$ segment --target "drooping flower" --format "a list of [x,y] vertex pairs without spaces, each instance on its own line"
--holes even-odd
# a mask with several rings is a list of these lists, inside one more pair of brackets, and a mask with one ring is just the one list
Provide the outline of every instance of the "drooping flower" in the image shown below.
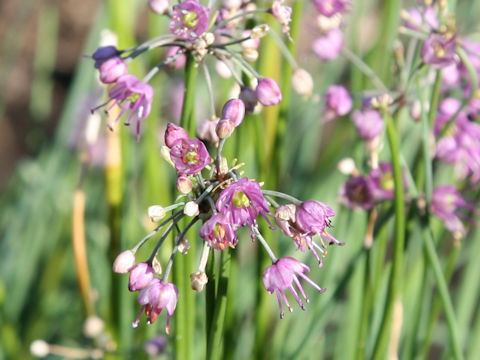
[[422,48],[421,53],[422,59],[425,63],[430,65],[435,68],[442,68],[456,63],[457,56],[456,53],[456,36],[448,36],[441,34],[435,33],[431,33],[424,42]]
[[268,212],[269,206],[261,191],[260,185],[256,181],[246,178],[242,178],[226,188],[221,192],[219,197],[216,202],[216,207],[218,212],[223,214],[225,217],[232,225],[239,226],[249,225],[251,227],[255,225],[258,214],[262,214],[267,220],[266,215]]
[[141,262],[134,266],[130,271],[129,280],[129,284],[128,286],[130,291],[134,292],[135,291],[141,290],[145,288],[150,284],[154,277],[154,271],[151,265],[145,262]]
[[319,235],[321,239],[326,241],[330,244],[344,245],[325,230],[330,226],[331,221],[329,218],[335,215],[333,209],[321,202],[314,200],[307,200],[300,205],[297,209],[296,216],[296,223],[303,232],[308,235]]
[[168,123],[165,131],[164,140],[167,147],[171,148],[177,141],[178,140],[183,139],[187,140],[189,139],[189,135],[187,131],[183,128],[173,123]]
[[447,229],[453,233],[460,236],[465,235],[465,227],[460,219],[461,213],[458,211],[463,210],[472,211],[473,207],[467,203],[457,190],[455,186],[451,185],[442,185],[434,189],[430,208],[431,212],[443,221]]
[[341,51],[343,47],[343,32],[339,29],[333,29],[324,34],[323,34],[313,41],[312,45],[312,49],[316,56],[322,60],[327,61],[333,60],[337,58]]
[[340,197],[343,203],[350,208],[354,209],[359,208],[366,210],[369,210],[373,208],[375,204],[375,200],[371,183],[367,177],[360,175],[356,176],[353,176],[348,179],[343,186],[340,193]]
[[142,313],[144,312],[148,318],[147,323],[152,324],[164,308],[167,310],[165,332],[169,334],[169,326],[170,318],[175,311],[178,300],[178,289],[174,284],[170,283],[163,284],[160,279],[156,278],[151,281],[150,285],[139,293],[138,300],[139,303],[142,307],[136,319],[131,326],[138,327]]
[[117,56],[118,57],[113,57],[103,62],[99,69],[99,76],[102,83],[108,84],[116,82],[120,77],[128,73],[128,68],[125,62],[121,58]]
[[114,261],[113,266],[113,272],[123,274],[128,272],[134,267],[136,262],[135,253],[131,250],[125,250],[118,255]]
[[264,78],[259,81],[256,90],[256,95],[257,99],[261,104],[265,106],[269,106],[276,105],[280,103],[282,99],[282,94],[280,89],[276,81],[271,78]]
[[371,109],[366,109],[362,110],[355,110],[351,117],[354,124],[360,137],[366,140],[372,140],[381,134],[382,130],[383,130],[384,122],[379,112],[375,110]]
[[223,214],[216,214],[203,224],[200,230],[200,236],[213,248],[219,250],[223,250],[227,247],[234,248],[238,241],[237,236],[237,232],[234,225],[233,225],[227,220]]
[[342,13],[346,10],[350,3],[350,0],[312,0],[318,12],[324,16],[331,17],[337,14]]
[[190,139],[181,138],[176,141],[173,144],[170,151],[170,156],[175,166],[178,175],[190,175],[198,173],[203,169],[211,162],[211,158],[203,142],[196,138]]
[[209,14],[210,10],[206,7],[203,6],[196,1],[192,0],[188,0],[178,4],[173,7],[171,20],[169,26],[171,32],[175,35],[188,40],[194,40],[204,33],[208,28]]
[[300,278],[307,282],[319,292],[322,293],[326,291],[326,289],[320,287],[307,276],[304,274],[310,270],[308,266],[290,257],[285,257],[279,259],[273,264],[265,269],[262,279],[265,289],[271,294],[275,293],[276,294],[280,310],[280,317],[284,318],[285,314],[283,310],[283,304],[284,302],[291,313],[293,310],[286,296],[285,291],[289,290],[302,310],[306,309],[298,293],[294,286],[298,289],[301,295],[306,301],[308,304],[309,300],[298,278]]
[[350,112],[352,108],[353,103],[349,93],[347,89],[340,85],[331,85],[327,90],[325,97],[325,106],[324,110],[323,119],[326,122],[332,120],[338,116],[343,116]]
[[150,114],[154,91],[152,87],[149,84],[139,81],[134,75],[126,74],[118,78],[117,82],[109,91],[109,100],[105,103],[91,110],[93,111],[102,107],[109,105],[106,109],[107,112],[111,110],[117,104],[120,108],[120,112],[113,121],[108,125],[111,129],[119,118],[125,114],[130,109],[130,114],[125,124],[129,126],[132,121],[136,121],[136,130],[137,140],[139,140],[140,134],[140,124],[142,119],[146,118]]

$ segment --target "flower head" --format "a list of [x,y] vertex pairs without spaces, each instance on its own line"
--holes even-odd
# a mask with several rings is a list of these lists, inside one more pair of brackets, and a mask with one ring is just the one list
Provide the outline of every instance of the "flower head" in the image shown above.
[[178,291],[176,286],[171,283],[164,284],[157,277],[151,281],[150,285],[139,293],[138,300],[139,303],[142,307],[136,319],[132,325],[133,327],[137,327],[143,312],[147,315],[149,324],[153,323],[164,308],[167,310],[167,315],[165,331],[168,335],[169,331],[169,324],[170,318],[175,311],[178,299]]
[[172,17],[169,26],[171,32],[175,35],[188,40],[194,40],[204,33],[208,27],[209,9],[203,6],[196,1],[192,0],[188,0],[174,6],[173,5]]
[[350,208],[354,209],[357,208],[361,208],[367,210],[369,210],[373,208],[375,204],[375,201],[373,193],[372,185],[368,178],[360,175],[356,176],[353,176],[348,179],[343,186],[341,190],[341,198],[343,203]]
[[299,277],[306,281],[322,294],[326,289],[321,288],[308,277],[304,274],[310,270],[308,266],[290,257],[279,258],[273,265],[266,268],[263,274],[262,279],[265,288],[270,294],[275,293],[277,297],[280,310],[280,316],[282,319],[285,315],[282,302],[284,302],[291,313],[293,310],[286,296],[285,291],[288,290],[290,291],[301,308],[305,311],[305,307],[294,286],[294,284],[308,304],[309,300],[298,278]]
[[223,214],[216,214],[203,224],[200,230],[200,236],[213,248],[219,250],[224,250],[226,247],[230,247],[234,248],[238,241],[237,237],[237,233],[234,225],[227,220]]
[[424,42],[422,47],[421,54],[423,61],[427,64],[429,64],[433,67],[438,68],[442,68],[450,65],[455,64],[457,56],[456,53],[456,40],[455,36],[446,37],[446,35],[435,33],[431,33]]
[[199,172],[211,162],[211,158],[204,144],[198,138],[190,139],[181,138],[176,141],[173,144],[170,151],[170,155],[171,159],[175,165],[175,169],[179,175],[191,175]]
[[118,77],[116,84],[109,90],[109,100],[105,103],[92,110],[92,111],[104,106],[109,105],[106,110],[108,112],[117,104],[120,108],[120,114],[108,125],[111,129],[121,116],[130,109],[130,114],[125,124],[129,126],[133,119],[136,123],[136,127],[137,141],[140,136],[140,122],[150,114],[154,91],[152,87],[146,83],[139,81],[135,76],[128,74]]
[[472,211],[473,207],[467,203],[457,190],[455,186],[451,185],[442,185],[434,189],[430,208],[432,213],[442,220],[443,220],[447,229],[453,233],[462,236],[465,234],[465,228],[459,217],[460,215],[459,210],[463,209],[464,210]]
[[129,280],[129,284],[128,286],[130,291],[134,292],[135,291],[141,290],[145,288],[150,284],[154,277],[154,271],[151,265],[145,262],[141,262],[134,266],[130,271]]
[[265,213],[268,213],[269,206],[261,191],[260,185],[256,181],[246,178],[242,178],[223,190],[216,202],[217,211],[225,216],[225,219],[233,225],[238,226],[242,226],[247,225],[252,226],[257,223],[255,220],[259,213],[266,217]]
[[366,140],[372,140],[378,136],[379,136],[383,129],[384,122],[379,112],[375,110],[371,109],[365,109],[361,111],[357,110],[353,113],[351,117],[354,124],[360,137]]
[[333,60],[337,58],[341,51],[343,47],[343,33],[338,29],[333,29],[322,35],[313,41],[312,45],[312,49],[316,56],[322,60],[327,61]]
[[333,119],[338,116],[343,116],[347,114],[352,108],[353,103],[349,93],[347,89],[340,85],[331,85],[327,90],[325,97],[324,120],[325,122]]

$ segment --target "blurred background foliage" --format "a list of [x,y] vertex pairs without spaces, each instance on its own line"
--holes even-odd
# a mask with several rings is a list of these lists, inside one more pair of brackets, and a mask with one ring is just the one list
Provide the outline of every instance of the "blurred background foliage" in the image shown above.
[[[86,149],[81,140],[90,108],[102,102],[104,91],[98,84],[92,62],[82,55],[92,53],[99,44],[101,31],[109,28],[117,34],[120,48],[132,46],[165,30],[166,21],[148,13],[145,1],[54,1],[4,0],[0,5],[0,114],[2,129],[0,135],[0,359],[30,359],[29,345],[36,339],[75,348],[92,348],[118,341],[119,356],[128,358],[146,356],[141,350],[146,339],[163,333],[162,320],[148,328],[144,325],[134,331],[130,327],[138,309],[135,295],[126,292],[126,278],[111,273],[111,263],[118,252],[134,244],[151,229],[144,210],[151,204],[168,204],[173,195],[171,181],[174,175],[160,156],[159,145],[163,127],[168,121],[178,120],[179,86],[183,72],[159,74],[153,82],[156,92],[154,109],[146,122],[142,139],[138,144],[127,127],[115,128],[116,143],[102,121],[97,149]],[[288,124],[284,148],[280,150],[283,158],[278,180],[280,188],[301,199],[315,198],[331,205],[337,212],[333,234],[348,245],[332,250],[321,269],[317,268],[312,257],[300,253],[294,255],[312,266],[311,278],[329,290],[321,296],[309,290],[311,301],[306,312],[296,310],[281,321],[276,320],[276,299],[269,297],[273,316],[268,345],[271,350],[267,357],[280,359],[359,358],[356,349],[363,324],[361,297],[370,275],[378,280],[379,287],[373,295],[376,306],[362,346],[371,350],[379,325],[389,271],[389,262],[376,269],[370,268],[362,246],[367,219],[366,213],[347,210],[339,204],[338,191],[345,178],[336,168],[338,160],[350,155],[361,165],[365,156],[363,144],[355,136],[353,127],[346,118],[323,126],[319,122],[320,101],[317,96],[307,100],[293,94],[286,113]],[[412,354],[434,358],[447,347],[444,318],[435,319],[433,328],[429,330],[431,303],[435,299],[434,282],[425,268],[419,227],[410,223],[408,243],[409,251],[406,269],[405,314],[402,358],[410,359]],[[395,42],[401,1],[355,1],[348,19],[348,46],[367,61],[387,84],[394,74],[390,52]],[[476,229],[467,242],[454,245],[452,238],[436,223],[436,238],[443,239],[439,249],[447,256],[456,245],[461,253],[452,271],[451,291],[464,343],[473,359],[479,359],[480,317],[479,307],[480,289],[477,277],[480,267],[472,255],[480,252],[480,235]],[[224,340],[229,349],[226,358],[254,358],[255,293],[260,280],[248,235],[239,245],[236,286],[231,293],[234,297],[233,324],[229,324]],[[315,94],[321,94],[332,83],[347,83],[354,93],[370,87],[369,80],[343,60],[322,64],[310,53],[312,14],[305,12],[301,26],[303,35],[298,43],[298,62],[314,74]],[[82,202],[73,203],[75,190],[85,195],[84,226],[91,286],[86,301],[79,288],[72,246],[72,215]],[[263,142],[262,115],[249,118],[228,151],[247,163],[246,174],[261,179],[262,171],[249,139]],[[479,1],[458,1],[459,32],[478,32]],[[412,163],[419,143],[417,123],[406,122],[403,145]],[[84,334],[85,317],[96,314],[106,322],[104,338],[90,338]],[[156,63],[161,54],[154,52],[130,65],[133,74],[143,75],[146,67]],[[199,309],[196,344],[203,355],[202,295],[194,295]],[[227,80],[216,80],[215,87],[223,97],[232,84]],[[422,352],[421,341],[432,330],[432,347]],[[207,116],[201,98],[197,103],[197,121]],[[286,241],[278,245],[282,254],[293,254],[293,247]],[[391,218],[376,236],[387,237],[391,230]],[[273,56],[260,56],[260,66],[271,67]],[[107,155],[120,150],[121,160],[112,164]],[[429,296],[421,296],[420,284],[428,284]]]

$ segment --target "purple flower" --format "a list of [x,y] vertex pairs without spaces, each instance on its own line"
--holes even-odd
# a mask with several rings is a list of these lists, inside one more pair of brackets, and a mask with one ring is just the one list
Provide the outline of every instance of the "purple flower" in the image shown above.
[[242,87],[241,92],[240,90],[239,98],[243,101],[245,105],[246,111],[251,112],[249,113],[253,112],[258,101],[256,92],[252,89],[247,87]]
[[328,61],[336,59],[340,53],[343,47],[343,33],[338,29],[333,29],[322,35],[313,41],[312,45],[312,49],[316,56],[322,60]]
[[152,87],[146,83],[139,81],[135,76],[128,74],[119,77],[114,86],[109,90],[109,100],[105,103],[91,110],[93,111],[101,107],[109,105],[106,110],[108,112],[117,104],[121,109],[119,115],[115,118],[113,122],[108,125],[111,128],[126,111],[130,110],[130,114],[125,124],[129,126],[132,120],[136,121],[136,128],[137,140],[139,140],[140,134],[140,124],[141,120],[147,117],[151,110],[151,104],[153,99],[154,91]]
[[177,140],[183,139],[187,140],[189,139],[189,135],[187,131],[181,127],[173,123],[168,123],[166,128],[164,137],[165,143],[167,147],[171,148]]
[[168,335],[169,331],[169,326],[170,318],[175,311],[178,299],[178,291],[176,286],[171,283],[164,284],[157,278],[153,279],[148,287],[140,291],[138,298],[139,303],[142,307],[136,319],[132,325],[134,327],[138,326],[142,314],[144,311],[148,319],[147,324],[152,324],[163,309],[166,308],[167,312],[165,331]]
[[319,13],[325,16],[330,17],[336,14],[344,12],[351,2],[348,0],[313,0],[314,5]]
[[282,300],[285,304],[291,313],[293,310],[289,303],[285,293],[286,289],[290,291],[303,311],[305,307],[294,286],[295,285],[308,304],[309,300],[298,278],[299,277],[306,281],[321,293],[325,292],[327,290],[320,287],[308,277],[304,274],[310,270],[308,266],[290,257],[279,258],[273,265],[266,268],[263,274],[262,279],[265,289],[271,294],[275,293],[277,297],[280,310],[280,317],[284,318],[285,314],[283,310]]
[[99,68],[99,73],[101,82],[108,84],[116,82],[120,77],[128,73],[128,68],[124,61],[120,57],[116,56],[109,59],[103,62]]
[[466,202],[457,190],[455,186],[451,185],[444,185],[442,186],[438,186],[433,192],[430,207],[431,212],[443,221],[444,221],[445,227],[454,234],[463,235],[465,234],[465,229],[459,217],[463,215],[458,211],[462,209],[469,211],[474,211],[473,207]]
[[280,89],[276,81],[270,78],[264,78],[259,81],[256,90],[256,98],[262,105],[267,106],[276,105],[280,103],[282,99],[282,94]]
[[331,244],[344,245],[341,243],[331,235],[326,232],[326,228],[330,226],[331,221],[328,219],[336,214],[333,209],[321,202],[314,200],[309,200],[304,202],[297,208],[296,217],[296,223],[303,232],[308,235],[319,235],[323,241],[324,240]]
[[171,32],[175,35],[188,40],[193,40],[203,34],[208,28],[209,9],[201,5],[196,1],[192,0],[188,0],[174,6],[172,12],[172,17],[169,26]]
[[402,12],[402,15],[404,19],[404,23],[405,27],[415,30],[420,31],[424,29],[429,30],[433,30],[438,28],[439,24],[438,18],[436,14],[435,9],[431,6],[424,8],[410,7],[404,16]]
[[245,114],[245,106],[244,102],[240,99],[229,99],[225,104],[222,110],[222,119],[226,119],[231,120],[235,127],[239,126],[242,122],[244,118]]
[[366,140],[372,140],[381,134],[384,124],[383,120],[379,112],[375,110],[371,109],[365,109],[361,111],[357,109],[352,115],[352,120],[358,132],[360,137]]
[[236,226],[241,226],[248,225],[251,227],[256,224],[256,218],[259,213],[263,215],[267,219],[265,214],[268,213],[269,206],[262,193],[260,186],[256,181],[246,178],[242,178],[223,190],[216,202],[216,207],[218,212],[222,213],[227,221]]
[[352,100],[347,89],[340,85],[331,85],[327,90],[325,97],[324,120],[326,122],[332,120],[338,116],[343,116],[347,114],[352,108]]
[[442,68],[456,63],[456,37],[452,36],[447,38],[445,35],[435,33],[431,33],[424,42],[422,47],[421,54],[423,60],[426,64],[430,64],[435,68]]
[[134,266],[130,271],[129,280],[129,284],[128,286],[130,291],[134,292],[135,291],[141,290],[145,288],[150,284],[154,277],[154,271],[151,265],[144,262],[141,262]]
[[238,242],[236,229],[225,217],[223,214],[216,214],[203,224],[200,230],[200,236],[213,248],[219,250],[223,250],[227,247],[234,248]]
[[379,167],[370,171],[369,176],[371,190],[373,194],[374,200],[388,200],[394,198],[394,182],[392,164],[383,162],[379,164]]
[[190,139],[181,138],[174,142],[170,152],[170,156],[175,166],[178,175],[191,175],[199,172],[211,162],[211,158],[204,144],[198,138]]
[[357,208],[361,208],[367,210],[373,209],[375,202],[372,185],[368,178],[360,175],[351,177],[346,181],[341,190],[341,198],[343,203],[350,208],[354,209]]

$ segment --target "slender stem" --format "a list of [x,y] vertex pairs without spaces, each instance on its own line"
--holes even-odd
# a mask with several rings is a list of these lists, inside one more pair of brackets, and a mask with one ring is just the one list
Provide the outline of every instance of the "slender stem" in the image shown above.
[[403,189],[402,172],[400,164],[400,146],[397,131],[393,120],[388,111],[384,111],[384,117],[386,121],[387,135],[389,145],[392,158],[393,173],[394,179],[394,206],[395,212],[394,239],[392,269],[389,285],[387,299],[380,330],[375,344],[374,353],[374,359],[383,359],[385,356],[385,351],[389,342],[392,324],[394,302],[401,301],[401,296],[403,269],[404,248],[405,234],[405,206]]
[[209,98],[210,111],[212,119],[216,118],[216,116],[214,98],[212,83],[210,73],[206,64],[204,63],[203,62],[202,67],[205,77]]
[[[147,263],[152,264],[153,261],[160,247],[171,231],[176,224],[176,221],[173,221],[167,228],[164,232],[161,237],[157,243],[148,260],[147,259]],[[181,219],[181,218],[182,217],[178,218]]]
[[292,196],[281,192],[270,190],[262,190],[262,194],[282,198],[295,204],[296,205],[301,205],[303,202],[300,200]]
[[222,21],[213,27],[210,31],[211,32],[215,32],[215,30],[219,29],[226,25],[230,22],[239,18],[244,17],[251,15],[253,15],[259,13],[268,13],[270,9],[255,9],[257,10],[246,11],[238,14],[232,17]]
[[191,54],[187,54],[185,89],[181,120],[180,125],[185,128],[191,137],[194,137],[196,133],[195,112],[195,90],[198,70],[197,66],[198,66],[194,58]]
[[277,258],[268,244],[259,231],[257,226],[254,226],[253,229],[255,234],[257,238],[260,242],[267,252],[273,263],[274,263],[278,260]]
[[297,69],[299,67],[297,62],[293,56],[291,52],[282,39],[275,31],[271,29],[269,32],[269,34],[275,42],[279,48],[280,51],[289,64],[293,69]]

